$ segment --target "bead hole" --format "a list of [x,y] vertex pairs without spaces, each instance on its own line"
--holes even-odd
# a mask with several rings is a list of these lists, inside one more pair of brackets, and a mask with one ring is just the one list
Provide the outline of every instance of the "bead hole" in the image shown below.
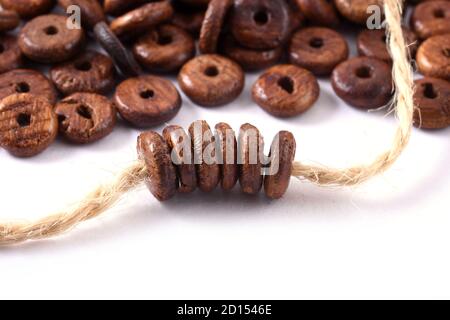
[[149,89],[147,90],[145,90],[140,93],[141,98],[144,99],[150,99],[154,97],[154,91]]
[[365,79],[366,78],[370,78],[372,76],[372,72],[371,68],[366,66],[361,66],[363,67],[359,67],[356,71],[356,75],[357,77]]
[[310,40],[309,45],[314,48],[321,48],[324,44],[323,39],[319,38],[314,38]]
[[16,84],[15,91],[18,93],[26,93],[30,92],[30,87],[28,83],[24,82],[19,82],[21,83]]
[[78,62],[75,64],[75,68],[80,71],[88,71],[92,69],[92,64],[88,61],[80,61],[82,62]]
[[206,76],[210,77],[214,77],[218,76],[219,72],[218,68],[215,66],[210,66],[206,68],[205,72],[204,72]]
[[31,123],[31,115],[29,114],[24,113],[20,113],[17,117],[17,119],[16,120],[20,127],[26,127],[30,125]]
[[437,98],[438,95],[433,85],[434,84],[429,83],[425,83],[427,84],[424,84],[424,96],[429,99],[433,99]]
[[166,45],[171,44],[173,42],[173,38],[170,36],[161,36],[159,37],[158,38],[158,44],[163,46]]
[[292,94],[294,91],[294,84],[293,80],[289,77],[283,77],[278,80],[278,85],[285,91],[290,94]]
[[59,31],[58,30],[55,26],[49,26],[44,29],[44,31],[47,35],[52,36],[58,34]]
[[444,18],[445,16],[444,10],[439,8],[437,9],[435,9],[433,13],[434,17],[437,18]]
[[90,108],[84,105],[82,105],[78,107],[77,110],[78,115],[86,119],[92,119],[92,113]]
[[263,9],[258,11],[254,14],[253,18],[256,24],[260,25],[264,25],[268,23],[269,19],[269,15],[267,11],[268,10]]

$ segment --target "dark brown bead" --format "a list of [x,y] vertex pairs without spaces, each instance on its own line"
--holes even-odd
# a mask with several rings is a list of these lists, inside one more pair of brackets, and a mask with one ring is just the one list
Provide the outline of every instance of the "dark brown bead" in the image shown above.
[[289,54],[290,62],[306,69],[317,75],[322,76],[329,75],[338,64],[344,61],[348,58],[349,52],[348,44],[342,35],[331,29],[320,27],[311,27],[298,30],[293,36],[289,49]]
[[425,39],[435,35],[450,33],[450,1],[428,1],[418,4],[415,8],[411,17],[411,23],[412,27],[416,33],[421,39]]
[[341,14],[341,15],[352,22],[360,24],[366,24],[367,20],[373,13],[368,10],[369,6],[377,5],[383,10],[383,0],[334,0],[336,7]]
[[169,72],[177,70],[195,55],[195,42],[192,36],[182,29],[173,25],[162,25],[143,36],[134,44],[133,51],[135,57],[139,63],[151,71],[160,72]]
[[307,70],[293,65],[278,65],[269,69],[257,80],[252,89],[252,96],[254,101],[267,112],[278,117],[292,117],[300,114],[312,107],[319,97],[320,93],[320,88],[317,80],[313,74]]
[[175,2],[174,5],[175,12],[174,13],[171,22],[172,24],[181,28],[185,30],[193,35],[197,37],[199,35],[202,24],[204,19],[205,13],[203,9],[194,8],[183,6],[177,5],[178,2]]
[[197,186],[197,179],[196,170],[193,158],[191,139],[181,126],[172,125],[165,128],[163,132],[163,136],[172,151],[171,154],[172,161],[176,167],[180,186],[178,190],[183,193],[188,193],[194,191]]
[[225,123],[218,123],[215,127],[215,134],[218,152],[217,157],[218,163],[220,164],[221,176],[221,185],[222,189],[228,191],[234,188],[238,180],[238,176],[237,153],[238,153],[237,144],[235,133],[229,125]]
[[[386,37],[386,31],[383,29],[368,30],[366,29],[359,33],[357,39],[357,43],[358,53],[363,56],[371,57],[379,59],[384,61],[388,63],[392,63],[392,59],[387,48]],[[418,39],[415,34],[411,31],[403,27],[403,33],[411,57],[414,58],[416,54],[418,46]]]
[[0,0],[0,4],[3,8],[8,10],[12,10],[16,12],[23,18],[32,18],[41,15],[50,11],[54,4],[54,0],[31,0],[33,1],[27,0]]
[[290,33],[294,33],[296,31],[306,23],[306,18],[302,11],[300,9],[297,3],[297,0],[287,0],[289,11],[290,29]]
[[170,155],[170,150],[167,144],[161,136],[155,132],[151,131],[142,133],[138,138],[137,147],[139,158],[145,162],[147,169],[147,176],[145,180],[147,186],[152,194],[160,201],[166,201],[173,197],[177,191],[177,179],[175,167],[172,163]]
[[442,129],[450,126],[450,82],[441,79],[425,77],[425,78],[415,81],[416,89],[414,95],[414,103],[417,108],[414,115],[414,125],[424,129]]
[[326,0],[296,0],[297,3],[301,10],[308,20],[314,24],[319,25],[330,27],[335,27],[339,24],[339,20],[337,12],[333,2]]
[[241,67],[234,62],[224,57],[217,55],[201,55],[187,62],[182,68],[178,76],[178,81],[181,88],[186,95],[195,103],[202,106],[215,106],[224,105],[236,99],[241,93],[244,87],[245,79],[244,73]]
[[156,26],[170,19],[173,14],[173,9],[169,1],[162,1],[156,2],[149,3],[129,12],[124,15],[113,20],[110,25],[111,30],[119,37],[128,37],[137,33],[145,31],[152,27]]
[[48,79],[40,72],[28,69],[17,69],[1,74],[0,77],[0,100],[10,95],[21,93],[28,93],[37,96],[41,96],[47,100],[52,105],[56,104],[57,93],[55,88],[50,80]]
[[94,34],[98,42],[106,52],[110,55],[121,74],[125,76],[137,76],[141,71],[140,67],[135,60],[132,54],[131,55],[118,38],[113,33],[105,22],[99,22],[94,28]]
[[261,135],[258,129],[252,125],[247,123],[241,126],[239,134],[238,147],[239,179],[242,191],[246,194],[253,195],[257,194],[261,190],[264,176],[262,160],[263,159],[264,145],[263,137]]
[[103,3],[103,9],[106,14],[109,14],[115,16],[125,13],[139,6],[140,5],[144,4],[149,1],[147,0],[104,0]]
[[105,137],[111,133],[116,123],[116,112],[112,102],[102,95],[91,93],[76,93],[59,102],[55,108],[55,113],[57,114],[59,123],[59,130],[65,138],[74,143],[81,144],[91,143],[99,140]]
[[37,17],[26,24],[21,31],[19,39],[19,45],[23,53],[32,60],[43,63],[58,63],[69,59],[76,55],[82,49],[84,42],[84,32],[80,29],[68,29],[66,24],[67,22],[67,17],[59,15],[51,14]]
[[289,35],[290,31],[289,11],[288,6],[285,1],[261,0],[235,0],[234,8],[232,12],[231,22],[231,31],[235,39],[242,45],[250,48],[259,49],[266,49],[275,48],[283,45]]
[[386,105],[391,99],[392,95],[392,79],[390,66],[386,63],[378,59],[366,57],[357,57],[348,60],[337,66],[332,75],[332,85],[335,92],[342,100],[355,107],[365,110],[379,108]]
[[112,61],[109,57],[94,51],[87,51],[75,59],[75,60],[58,65],[54,67],[50,70],[50,75],[53,82],[61,93],[64,95],[69,95],[77,92],[106,93],[114,87],[114,65]]
[[133,125],[137,127],[153,127],[169,121],[176,116],[180,109],[181,105],[181,98],[175,86],[168,80],[154,76],[143,76],[135,78],[131,78],[121,83],[116,89],[114,100],[116,106],[121,116]]
[[13,155],[19,157],[29,157],[37,155],[46,149],[55,140],[58,130],[58,125],[57,118],[53,110],[53,107],[46,99],[28,94],[15,94],[2,99],[0,103],[0,146],[5,149]]
[[419,47],[417,55],[417,63],[419,71],[424,75],[443,79],[450,81],[450,33],[445,35],[440,35],[429,38]]
[[208,3],[212,0],[179,0],[182,2],[188,5],[194,6],[198,6],[200,7],[208,5]]
[[277,63],[280,59],[283,53],[283,47],[278,47],[273,49],[263,50],[249,49],[239,45],[231,36],[226,38],[223,48],[223,52],[226,56],[230,58],[236,62],[245,70],[249,71],[253,71],[267,68]]
[[199,49],[200,53],[205,54],[215,53],[217,50],[217,46],[220,34],[221,34],[224,21],[227,14],[230,8],[233,4],[233,0],[211,0],[208,6],[202,26],[200,34],[199,45]]
[[220,181],[220,170],[216,156],[216,147],[215,138],[207,122],[199,120],[192,123],[189,128],[195,165],[196,165],[197,179],[199,189],[204,192],[211,192],[216,188]]
[[66,10],[71,6],[75,5],[79,7],[81,16],[80,15],[82,25],[87,28],[91,29],[98,23],[106,19],[101,4],[96,0],[58,0],[59,5]]
[[14,69],[20,68],[23,62],[22,55],[20,48],[19,49],[17,38],[14,36],[5,34],[7,35],[0,35],[0,74]]
[[280,131],[275,138],[271,146],[270,157],[270,166],[266,172],[264,183],[265,195],[271,199],[280,199],[287,191],[291,177],[292,169],[292,164],[294,160],[296,151],[296,142],[292,133],[285,131]]
[[20,22],[20,18],[18,14],[15,11],[11,10],[3,10],[1,11],[0,12],[0,32],[4,32],[13,30],[19,26]]

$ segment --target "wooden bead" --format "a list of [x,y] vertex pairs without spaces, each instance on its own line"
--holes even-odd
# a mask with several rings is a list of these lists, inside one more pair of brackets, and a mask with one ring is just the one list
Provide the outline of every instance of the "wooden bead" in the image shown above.
[[300,9],[299,4],[298,6],[297,0],[287,0],[289,11],[289,18],[290,24],[289,28],[290,30],[290,34],[294,33],[296,31],[301,27],[305,25],[306,21],[306,18],[304,14]]
[[129,36],[147,30],[160,24],[170,19],[173,14],[173,9],[169,1],[165,0],[166,1],[154,2],[149,3],[129,12],[122,16],[117,18],[111,22],[110,27],[112,31],[116,36],[121,37]]
[[28,93],[35,96],[40,96],[46,99],[51,105],[55,104],[57,97],[57,93],[51,81],[49,80],[40,72],[28,69],[17,69],[1,74],[0,77],[0,100],[10,95],[21,93]]
[[182,29],[173,25],[161,25],[140,38],[134,45],[133,50],[134,55],[138,62],[149,70],[157,72],[167,72],[176,71],[195,55],[195,42],[191,35]]
[[216,148],[215,138],[208,124],[204,121],[196,121],[189,127],[195,166],[196,164],[197,180],[199,189],[204,192],[211,192],[216,188],[220,181],[220,170],[216,156]]
[[238,64],[224,57],[217,55],[201,55],[187,62],[182,68],[178,76],[178,81],[181,88],[186,95],[195,103],[202,106],[215,106],[224,105],[236,99],[241,93],[244,87],[245,77],[243,70]]
[[234,37],[241,45],[255,49],[269,49],[278,47],[284,44],[290,32],[289,13],[288,7],[285,1],[261,0],[235,0],[234,7],[231,19],[231,31]]
[[76,93],[59,102],[55,108],[55,113],[57,114],[59,123],[59,130],[65,138],[74,143],[81,144],[91,143],[99,140],[105,137],[111,133],[116,123],[116,112],[112,103],[105,97],[101,95],[90,93]]
[[67,17],[53,14],[37,17],[26,24],[21,31],[19,39],[19,45],[23,53],[32,60],[43,63],[58,63],[69,59],[76,55],[82,49],[84,42],[84,32],[80,29],[71,29],[67,28]]
[[220,162],[221,179],[221,186],[223,190],[228,191],[233,189],[236,184],[238,180],[238,176],[237,155],[238,152],[237,147],[237,143],[235,133],[229,125],[225,123],[218,123],[215,127],[215,134],[217,145],[217,152],[218,150],[217,159],[219,164]]
[[292,169],[292,164],[294,160],[296,151],[296,142],[292,133],[285,131],[281,131],[274,139],[271,147],[270,156],[270,165],[266,173],[264,181],[264,187],[266,196],[271,199],[280,199],[287,191],[291,177]]
[[147,169],[147,177],[145,181],[147,186],[152,194],[160,201],[166,201],[173,197],[177,191],[177,181],[176,170],[172,162],[170,154],[170,150],[167,144],[164,140],[158,133],[152,131],[141,133],[138,139],[137,147],[139,158],[145,162]]
[[318,98],[320,93],[320,88],[317,80],[313,74],[305,69],[291,65],[278,65],[269,69],[257,80],[252,89],[252,96],[254,101],[267,112],[278,117],[292,117],[300,114],[311,108]]
[[343,36],[335,31],[327,28],[319,27],[302,28],[293,35],[289,49],[289,54],[290,62],[306,69],[320,76],[329,75],[338,64],[344,61],[348,58],[349,52],[348,44]]
[[179,0],[182,2],[188,5],[194,6],[198,6],[199,7],[208,5],[208,3],[212,0]]
[[19,157],[29,157],[37,155],[46,149],[55,140],[58,130],[58,122],[52,106],[46,99],[28,94],[14,94],[5,98],[0,101],[0,146],[5,149],[13,155]]
[[239,134],[238,143],[239,183],[244,194],[255,195],[261,190],[264,176],[262,160],[263,160],[264,144],[263,138],[258,129],[252,125],[247,123],[241,126]]
[[297,3],[301,10],[308,20],[314,24],[319,25],[330,27],[335,27],[339,24],[339,20],[338,15],[333,2],[326,0],[296,0]]
[[369,6],[377,5],[383,12],[383,0],[334,0],[336,7],[341,14],[341,15],[352,22],[359,24],[366,24],[367,20],[374,13],[368,10]]
[[22,54],[18,44],[17,38],[14,36],[6,34],[7,35],[0,35],[0,74],[11,70],[20,68],[23,63]]
[[233,0],[210,0],[202,25],[201,32],[200,30],[199,49],[200,53],[205,54],[209,54],[217,52],[217,46],[220,34],[221,34],[224,21],[227,14],[229,10],[233,4]]
[[171,154],[172,161],[176,167],[179,181],[179,185],[178,192],[187,193],[194,191],[197,186],[197,178],[195,165],[193,159],[193,154],[191,146],[191,139],[181,126],[172,125],[165,128],[163,132],[163,136],[172,151]]
[[425,78],[415,81],[416,89],[414,95],[414,103],[417,108],[414,115],[414,126],[426,129],[442,129],[450,126],[450,82],[441,79],[425,77]]
[[50,11],[54,4],[54,0],[32,0],[34,1],[26,0],[0,0],[0,4],[3,8],[8,10],[12,10],[18,13],[20,17],[28,19],[41,15]]
[[198,36],[204,19],[205,14],[205,10],[181,5],[177,2],[174,3],[174,13],[171,22],[173,25],[177,26],[190,33],[194,36]]
[[91,29],[98,23],[106,20],[105,15],[101,6],[98,1],[86,0],[58,0],[59,5],[66,10],[71,6],[76,5],[80,10],[81,17],[80,15],[82,25],[87,28]]
[[144,4],[148,1],[146,0],[104,0],[103,3],[103,11],[107,14],[111,15],[116,16],[123,14],[134,8],[138,7],[140,5]]
[[424,75],[443,79],[450,81],[450,33],[445,35],[440,35],[429,38],[419,47],[417,55],[417,63],[419,71]]
[[332,85],[335,92],[339,97],[352,106],[363,109],[370,109],[379,108],[386,105],[391,99],[392,95],[392,79],[390,66],[386,63],[377,59],[365,57],[356,57],[346,61],[337,66],[332,75]]
[[435,35],[450,33],[450,1],[428,1],[418,4],[415,8],[411,17],[411,25],[418,36],[423,40]]
[[50,75],[53,82],[61,93],[66,96],[77,92],[106,93],[114,87],[114,65],[112,61],[109,57],[94,51],[87,51],[75,59],[75,60],[58,65],[54,67],[50,70]]
[[3,10],[1,11],[0,12],[0,32],[5,32],[13,30],[19,26],[20,22],[20,18],[18,14],[15,11],[11,10]]
[[121,116],[133,125],[137,127],[151,127],[159,125],[170,120],[176,116],[180,109],[181,105],[181,98],[175,86],[168,80],[154,76],[142,76],[140,77],[127,79],[117,87],[114,97],[115,104]]

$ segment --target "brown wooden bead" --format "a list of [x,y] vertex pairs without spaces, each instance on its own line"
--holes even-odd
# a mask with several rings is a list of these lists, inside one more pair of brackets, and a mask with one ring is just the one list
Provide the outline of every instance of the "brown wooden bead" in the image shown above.
[[171,160],[170,150],[166,142],[158,133],[152,131],[141,133],[138,139],[137,147],[139,158],[145,162],[147,169],[147,177],[145,180],[147,186],[152,194],[160,201],[167,201],[175,195],[177,191],[177,181],[176,170]]
[[199,45],[199,49],[200,53],[205,54],[215,53],[217,50],[217,46],[220,34],[221,34],[224,21],[226,16],[230,9],[233,4],[233,0],[211,0],[208,6],[202,26],[200,34]]
[[231,36],[226,38],[223,48],[223,52],[226,56],[230,58],[236,62],[245,70],[249,71],[253,71],[267,68],[277,63],[280,59],[283,53],[283,47],[279,47],[272,49],[263,50],[249,49],[239,45]]
[[244,87],[245,79],[244,73],[242,69],[238,64],[227,58],[217,55],[201,55],[187,62],[182,68],[178,76],[178,81],[181,88],[186,95],[195,103],[202,106],[217,106],[226,104],[236,99],[241,93]]
[[[384,61],[388,63],[392,63],[392,59],[387,48],[386,37],[386,32],[384,29],[380,29],[370,30],[367,29],[360,32],[357,38],[357,43],[358,53],[363,56],[371,57],[379,59]],[[403,27],[403,33],[411,57],[414,58],[416,54],[418,47],[418,39],[415,34],[411,31]]]
[[176,167],[179,184],[178,192],[187,193],[194,191],[197,186],[197,178],[195,165],[193,159],[193,154],[191,144],[191,139],[181,126],[172,125],[165,128],[163,132],[163,136],[172,151],[171,154],[172,161]]
[[91,29],[98,23],[106,20],[102,7],[98,1],[96,0],[58,0],[59,5],[66,10],[71,6],[75,5],[79,7],[81,15],[81,22],[84,27]]
[[33,1],[27,0],[0,0],[0,4],[3,8],[8,10],[12,10],[16,12],[23,18],[32,18],[41,15],[50,11],[54,4],[54,0],[31,0]]
[[20,49],[18,45],[17,37],[10,35],[0,35],[0,74],[14,69],[20,68],[23,63],[22,54]]
[[450,33],[445,35],[440,35],[429,38],[419,47],[417,55],[417,63],[419,71],[424,75],[443,79],[450,81]]
[[66,24],[67,22],[67,17],[59,15],[52,14],[36,17],[26,24],[21,31],[19,39],[19,45],[23,53],[32,60],[43,63],[58,63],[69,59],[76,55],[82,49],[84,42],[84,32],[80,29],[68,29]]
[[242,45],[250,48],[259,49],[268,49],[278,47],[284,43],[289,35],[290,31],[289,11],[288,6],[285,1],[261,0],[235,0],[234,7],[231,19],[231,31],[235,39]]
[[199,35],[200,31],[205,15],[205,10],[197,8],[193,8],[188,6],[180,5],[177,1],[172,5],[174,5],[174,13],[171,22],[172,24],[181,28],[185,30],[193,35],[197,37]]
[[57,114],[59,123],[59,130],[65,138],[74,143],[83,144],[95,142],[105,137],[111,133],[116,123],[116,112],[112,103],[104,96],[92,93],[76,93],[59,102],[55,108],[55,113]]
[[140,5],[144,4],[149,1],[147,0],[104,0],[103,3],[103,11],[107,14],[115,16],[117,16],[127,12],[139,6]]
[[1,11],[0,12],[0,32],[4,32],[13,30],[19,26],[20,22],[20,18],[18,14],[15,11],[11,10],[3,10]]
[[162,1],[158,2],[152,2],[142,6],[119,17],[112,21],[110,25],[111,30],[119,37],[123,37],[133,35],[140,32],[145,31],[152,27],[156,26],[170,19],[173,14],[173,9],[169,1]]
[[336,27],[339,23],[339,18],[335,7],[333,1],[323,0],[295,0],[306,18],[314,24],[323,26],[332,27]]
[[212,0],[179,0],[182,2],[188,5],[195,6],[199,6],[199,7],[208,5],[208,3]]
[[367,10],[369,6],[378,5],[382,11],[383,7],[383,0],[334,0],[336,7],[341,14],[343,16],[347,19],[355,23],[362,24],[366,24],[367,20],[373,13]]
[[348,44],[342,35],[331,29],[320,27],[302,28],[293,35],[289,49],[289,54],[290,62],[306,69],[320,76],[329,75],[338,64],[344,61],[348,58],[349,52]]
[[258,129],[252,125],[247,123],[241,126],[239,134],[238,145],[239,180],[242,191],[246,194],[253,195],[257,194],[261,190],[264,176],[262,160],[263,159],[264,141]]
[[293,65],[278,65],[269,69],[257,80],[252,89],[252,96],[254,101],[267,112],[278,117],[292,117],[300,114],[312,107],[319,97],[320,92],[320,88],[317,80],[313,74],[307,70]]
[[418,4],[415,8],[411,17],[411,23],[412,27],[416,33],[421,39],[425,39],[435,35],[450,33],[450,1],[428,1]]
[[415,81],[416,89],[414,95],[414,103],[417,108],[414,115],[414,125],[424,129],[442,129],[450,126],[450,82],[441,79],[427,77]]
[[133,52],[136,59],[139,63],[151,71],[162,72],[167,72],[176,71],[195,55],[195,43],[193,37],[188,33],[182,29],[173,25],[161,25],[140,38],[134,45]]
[[391,99],[393,90],[392,83],[392,79],[390,66],[386,63],[377,59],[366,57],[357,57],[348,60],[337,66],[332,75],[332,85],[335,92],[342,100],[355,107],[363,109],[370,109],[379,108],[386,105]]
[[55,104],[57,97],[57,93],[51,81],[49,80],[40,72],[28,69],[16,69],[0,75],[0,100],[8,96],[19,93],[28,93],[35,96],[41,96],[47,100],[51,105]]
[[159,125],[170,120],[176,116],[180,109],[181,105],[181,98],[175,86],[168,80],[154,76],[139,76],[141,77],[127,79],[117,87],[114,97],[115,104],[121,116],[133,125],[137,127],[151,127]]
[[296,151],[296,142],[292,133],[285,131],[280,131],[275,138],[271,146],[270,157],[270,165],[266,173],[264,181],[265,195],[271,199],[280,199],[287,191],[291,177],[292,169],[292,164],[294,160]]
[[306,23],[306,18],[302,11],[300,9],[298,5],[297,0],[287,0],[289,10],[290,32],[291,34],[298,30],[301,27]]
[[220,170],[216,156],[216,148],[215,138],[209,126],[206,121],[199,121],[201,120],[193,122],[189,128],[189,133],[191,138],[194,160],[195,166],[196,164],[197,179],[199,189],[204,192],[211,192],[216,188],[220,181]]
[[114,66],[113,62],[109,57],[94,51],[85,51],[82,55],[78,56],[75,60],[58,65],[54,67],[50,70],[50,75],[53,82],[61,93],[68,95],[78,92],[106,93],[114,87]]
[[5,98],[0,101],[0,146],[4,148],[13,155],[19,157],[29,157],[34,156],[42,152],[53,142],[57,135],[58,129],[58,125],[57,118],[53,110],[53,107],[46,99],[28,94],[14,94]]
[[229,125],[225,123],[218,123],[215,127],[215,135],[217,144],[217,148],[218,152],[217,157],[218,163],[220,163],[221,179],[221,185],[222,189],[228,191],[234,188],[238,180],[238,174],[239,174],[237,162],[237,152],[238,154],[237,143],[235,133]]

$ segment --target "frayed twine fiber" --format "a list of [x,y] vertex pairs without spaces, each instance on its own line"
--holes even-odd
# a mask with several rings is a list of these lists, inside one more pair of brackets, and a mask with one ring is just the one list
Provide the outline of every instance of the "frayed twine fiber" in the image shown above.
[[[384,8],[387,25],[388,40],[390,52],[393,59],[393,77],[396,91],[393,103],[399,123],[391,148],[376,158],[373,163],[345,169],[335,169],[322,166],[303,164],[299,162],[294,162],[292,175],[303,180],[307,180],[322,186],[348,186],[361,184],[372,177],[384,172],[395,162],[407,145],[411,134],[414,108],[413,101],[413,76],[401,27],[402,7],[402,0],[384,0]],[[9,245],[16,244],[30,240],[37,240],[52,237],[63,233],[73,228],[82,222],[98,216],[114,206],[121,197],[142,183],[146,176],[146,168],[144,163],[137,162],[119,174],[115,181],[109,184],[100,186],[72,209],[31,222],[27,223],[12,222],[0,223],[0,245]]]

